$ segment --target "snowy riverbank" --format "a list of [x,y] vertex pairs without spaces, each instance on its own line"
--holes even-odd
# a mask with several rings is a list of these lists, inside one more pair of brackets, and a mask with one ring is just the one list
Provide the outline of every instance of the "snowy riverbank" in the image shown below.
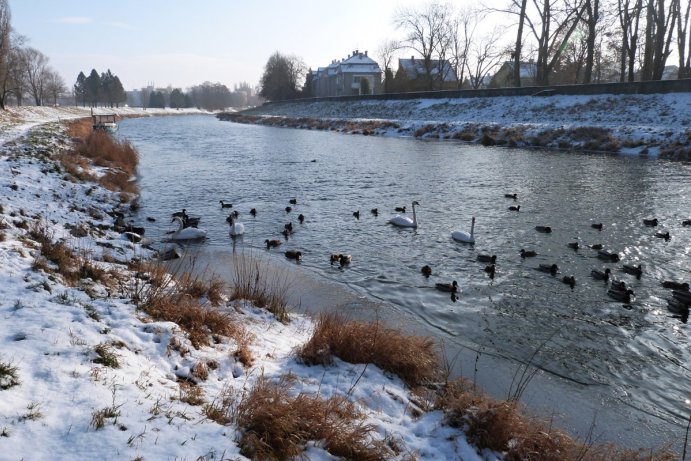
[[[152,252],[128,239],[114,227],[115,211],[129,213],[119,193],[69,176],[57,159],[72,145],[63,125],[44,122],[51,116],[42,111],[38,117],[14,121],[13,140],[2,145],[0,220],[0,285],[3,332],[0,340],[0,459],[47,459],[241,459],[239,443],[241,429],[237,424],[237,406],[260,380],[285,383],[290,395],[344,399],[357,416],[356,423],[370,446],[382,446],[387,459],[496,459],[486,450],[482,457],[469,445],[462,432],[443,423],[444,412],[423,407],[431,403],[411,392],[402,380],[371,365],[349,364],[336,358],[331,366],[306,366],[296,358],[295,349],[308,341],[315,325],[312,320],[291,313],[289,323],[278,322],[270,313],[247,302],[222,298],[218,312],[242,327],[243,335],[217,336],[207,345],[193,344],[194,339],[176,323],[158,320],[140,310],[136,300],[151,282],[153,275],[134,270],[133,261],[150,259]],[[314,440],[306,445],[309,459],[332,460],[321,440]],[[108,169],[85,167],[100,176]],[[64,262],[57,252],[70,255]],[[84,116],[82,112],[69,112],[75,117]]]
[[679,159],[691,159],[691,93],[643,95],[551,96],[546,97],[528,96],[482,98],[299,102],[287,102],[266,105],[236,114],[219,115],[224,119],[240,122],[300,128],[332,130],[353,133],[389,136],[412,136],[421,138],[452,139],[487,145],[504,145],[510,147],[537,147],[648,155]]

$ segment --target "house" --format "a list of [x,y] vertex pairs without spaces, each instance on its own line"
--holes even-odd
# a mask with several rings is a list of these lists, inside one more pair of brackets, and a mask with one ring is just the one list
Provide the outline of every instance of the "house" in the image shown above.
[[381,76],[382,72],[377,62],[370,58],[366,50],[363,54],[357,49],[345,59],[332,61],[327,67],[320,67],[315,71],[311,71],[310,77],[312,94],[316,97],[322,97],[369,94],[376,94],[381,93]]
[[[514,61],[505,61],[492,78],[491,83],[491,87],[513,87],[515,86],[513,77]],[[520,62],[520,76],[521,86],[536,86],[537,65],[531,61],[529,62]]]
[[413,56],[409,59],[398,59],[398,67],[395,77],[398,89],[402,91],[426,90],[431,89],[445,89],[456,88],[458,85],[458,79],[454,68],[448,60],[433,59],[429,61],[429,66],[427,66],[424,59],[417,59]]

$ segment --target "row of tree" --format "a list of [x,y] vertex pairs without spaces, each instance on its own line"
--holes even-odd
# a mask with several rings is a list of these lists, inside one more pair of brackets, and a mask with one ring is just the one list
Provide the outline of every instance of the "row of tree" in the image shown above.
[[99,74],[94,68],[88,77],[82,72],[80,72],[73,87],[74,96],[76,105],[95,107],[99,105],[114,107],[119,107],[120,104],[126,102],[127,96],[123,86],[118,76],[113,74],[109,69],[104,73]]
[[[384,70],[390,69],[394,55],[402,49],[412,50],[421,57],[427,72],[427,89],[440,89],[444,80],[443,62],[448,61],[458,77],[458,86],[468,83],[477,89],[500,62],[512,61],[512,84],[521,86],[521,64],[530,61],[535,64],[534,83],[541,86],[556,83],[588,83],[613,79],[625,81],[662,79],[667,60],[675,51],[678,59],[677,78],[691,78],[691,36],[689,30],[691,0],[508,0],[507,7],[458,10],[446,3],[431,3],[419,8],[401,9],[394,16],[394,23],[404,33],[401,41],[388,40],[379,47],[379,54]],[[494,29],[484,31],[480,24],[499,23]],[[512,34],[515,40],[507,42],[506,37]]]
[[50,67],[48,57],[38,50],[27,45],[27,38],[13,31],[11,24],[11,12],[7,0],[0,0],[0,108],[4,109],[11,99],[15,101],[17,105],[22,105],[25,96],[31,97],[35,105],[40,106],[46,103],[57,104],[58,98],[64,94],[67,90],[64,80],[55,70]]
[[259,102],[253,97],[254,92],[248,83],[244,82],[235,85],[233,91],[221,83],[207,82],[189,88],[185,91],[179,88],[161,88],[155,89],[153,85],[136,92],[138,96],[131,101],[131,105],[140,105],[145,108],[162,108],[166,107],[177,108],[184,108],[195,107],[209,111],[220,110],[230,107],[244,108],[250,105],[255,105]]

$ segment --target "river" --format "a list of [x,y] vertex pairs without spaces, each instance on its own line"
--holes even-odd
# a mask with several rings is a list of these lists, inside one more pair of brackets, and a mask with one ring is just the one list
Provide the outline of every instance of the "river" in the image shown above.
[[[505,397],[510,381],[522,363],[531,362],[541,368],[524,397],[529,406],[555,411],[573,433],[586,434],[594,419],[597,437],[635,446],[682,439],[689,408],[689,325],[669,313],[665,305],[672,293],[661,286],[663,280],[691,281],[691,227],[682,227],[682,220],[691,218],[691,165],[638,157],[556,151],[495,148],[444,141],[365,136],[232,124],[207,116],[132,118],[120,123],[119,136],[130,140],[140,152],[141,207],[136,221],[147,228],[147,236],[159,242],[172,227],[170,214],[183,208],[203,218],[199,226],[207,230],[209,239],[195,248],[207,261],[228,261],[233,251],[257,254],[281,267],[288,267],[282,252],[289,249],[302,251],[303,260],[297,270],[303,284],[315,286],[299,300],[312,310],[322,301],[325,309],[366,309],[383,305],[388,319],[405,321],[412,329],[434,335],[460,354],[454,364],[456,371],[474,379],[493,394]],[[607,297],[607,284],[590,278],[590,270],[607,268],[632,288],[636,296],[629,306]],[[231,209],[222,209],[218,200],[231,202],[246,230],[243,239],[231,242],[225,219]],[[386,222],[404,205],[410,217],[412,200],[416,200],[417,230],[395,228]],[[589,246],[597,243],[622,255],[621,263],[604,263]],[[451,239],[452,230],[469,230],[475,216],[475,245],[459,244]],[[280,232],[291,221],[295,231],[278,250],[265,251],[264,239],[284,239]],[[481,253],[497,255],[496,276],[491,280],[476,257]],[[435,283],[457,281],[460,289],[456,299],[435,289]],[[644,266],[640,280],[620,271],[623,263]],[[352,254],[351,265],[329,264],[330,253]],[[556,278],[535,269],[540,264],[557,264],[560,271]],[[561,282],[563,275],[575,275],[576,284],[573,288]],[[536,258],[520,258],[520,248],[537,251]],[[659,227],[645,227],[642,219],[657,217]],[[427,263],[434,273],[428,280],[419,270]],[[550,234],[535,231],[538,224],[552,227]],[[663,229],[671,234],[669,241],[654,236]],[[293,197],[297,202],[289,214],[285,209]],[[591,227],[592,223],[603,223],[602,231]],[[515,202],[504,194],[517,193]],[[578,241],[578,251],[567,246]]]

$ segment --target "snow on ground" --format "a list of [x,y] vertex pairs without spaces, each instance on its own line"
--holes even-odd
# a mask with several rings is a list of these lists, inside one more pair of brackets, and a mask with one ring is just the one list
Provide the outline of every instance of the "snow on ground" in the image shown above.
[[[311,319],[292,314],[290,324],[279,323],[269,313],[246,303],[228,303],[225,309],[246,327],[253,339],[250,348],[256,363],[246,368],[233,356],[237,344],[227,338],[211,346],[194,349],[174,323],[154,321],[138,310],[132,300],[134,274],[119,263],[153,256],[149,250],[129,242],[112,228],[113,218],[106,213],[119,206],[118,195],[93,184],[66,181],[55,165],[55,155],[70,144],[63,127],[56,123],[37,125],[55,116],[50,111],[23,111],[24,120],[13,120],[12,140],[0,148],[0,189],[0,235],[0,367],[14,367],[20,384],[8,387],[10,379],[0,377],[0,459],[15,460],[97,459],[104,460],[204,460],[243,459],[237,444],[239,433],[237,426],[219,424],[205,417],[201,406],[183,402],[180,380],[196,380],[206,402],[217,402],[224,394],[239,398],[262,376],[272,380],[292,373],[294,391],[328,397],[335,394],[345,396],[367,415],[365,422],[375,427],[374,438],[395,438],[405,450],[391,459],[401,459],[413,453],[420,460],[460,459],[464,460],[497,459],[490,453],[477,454],[459,431],[444,425],[440,411],[416,413],[417,401],[399,379],[371,366],[348,364],[337,360],[331,367],[305,366],[296,360],[293,350],[307,341],[313,326]],[[32,268],[41,250],[26,234],[35,222],[45,226],[48,235],[89,256],[101,267],[120,271],[123,282],[112,292],[100,283],[83,280],[77,288],[66,285],[60,277]],[[95,362],[99,344],[116,355],[119,369]],[[306,454],[314,460],[335,459],[314,442]],[[211,364],[207,380],[194,378],[192,370],[197,363]],[[84,116],[84,112],[59,112],[60,118]],[[87,223],[87,233],[75,233],[74,229]],[[100,414],[103,427],[97,429]]]
[[[626,153],[643,153],[652,155],[670,150],[670,157],[689,156],[688,147],[691,143],[691,92],[668,94],[567,96],[557,95],[542,97],[531,96],[443,99],[290,102],[265,105],[242,113],[251,115],[276,116],[293,118],[302,117],[333,120],[358,120],[393,121],[397,125],[371,133],[392,136],[409,136],[430,123],[437,127],[414,135],[421,137],[448,138],[460,139],[455,134],[470,130],[476,135],[473,141],[481,142],[484,133],[489,133],[497,144],[612,151]],[[594,144],[588,140],[600,136],[596,131],[567,133],[578,128],[602,129],[603,137]],[[686,150],[680,153],[678,146],[685,146]],[[459,137],[472,142],[472,137]]]
[[[0,145],[25,134],[31,128],[43,123],[87,117],[91,117],[91,108],[85,107],[23,106],[18,107],[12,106],[3,111],[0,109]],[[117,108],[94,108],[94,114],[116,114],[122,117],[143,116],[172,115],[194,113],[207,113],[196,109],[166,109],[150,108],[145,110],[141,108],[121,107]]]

